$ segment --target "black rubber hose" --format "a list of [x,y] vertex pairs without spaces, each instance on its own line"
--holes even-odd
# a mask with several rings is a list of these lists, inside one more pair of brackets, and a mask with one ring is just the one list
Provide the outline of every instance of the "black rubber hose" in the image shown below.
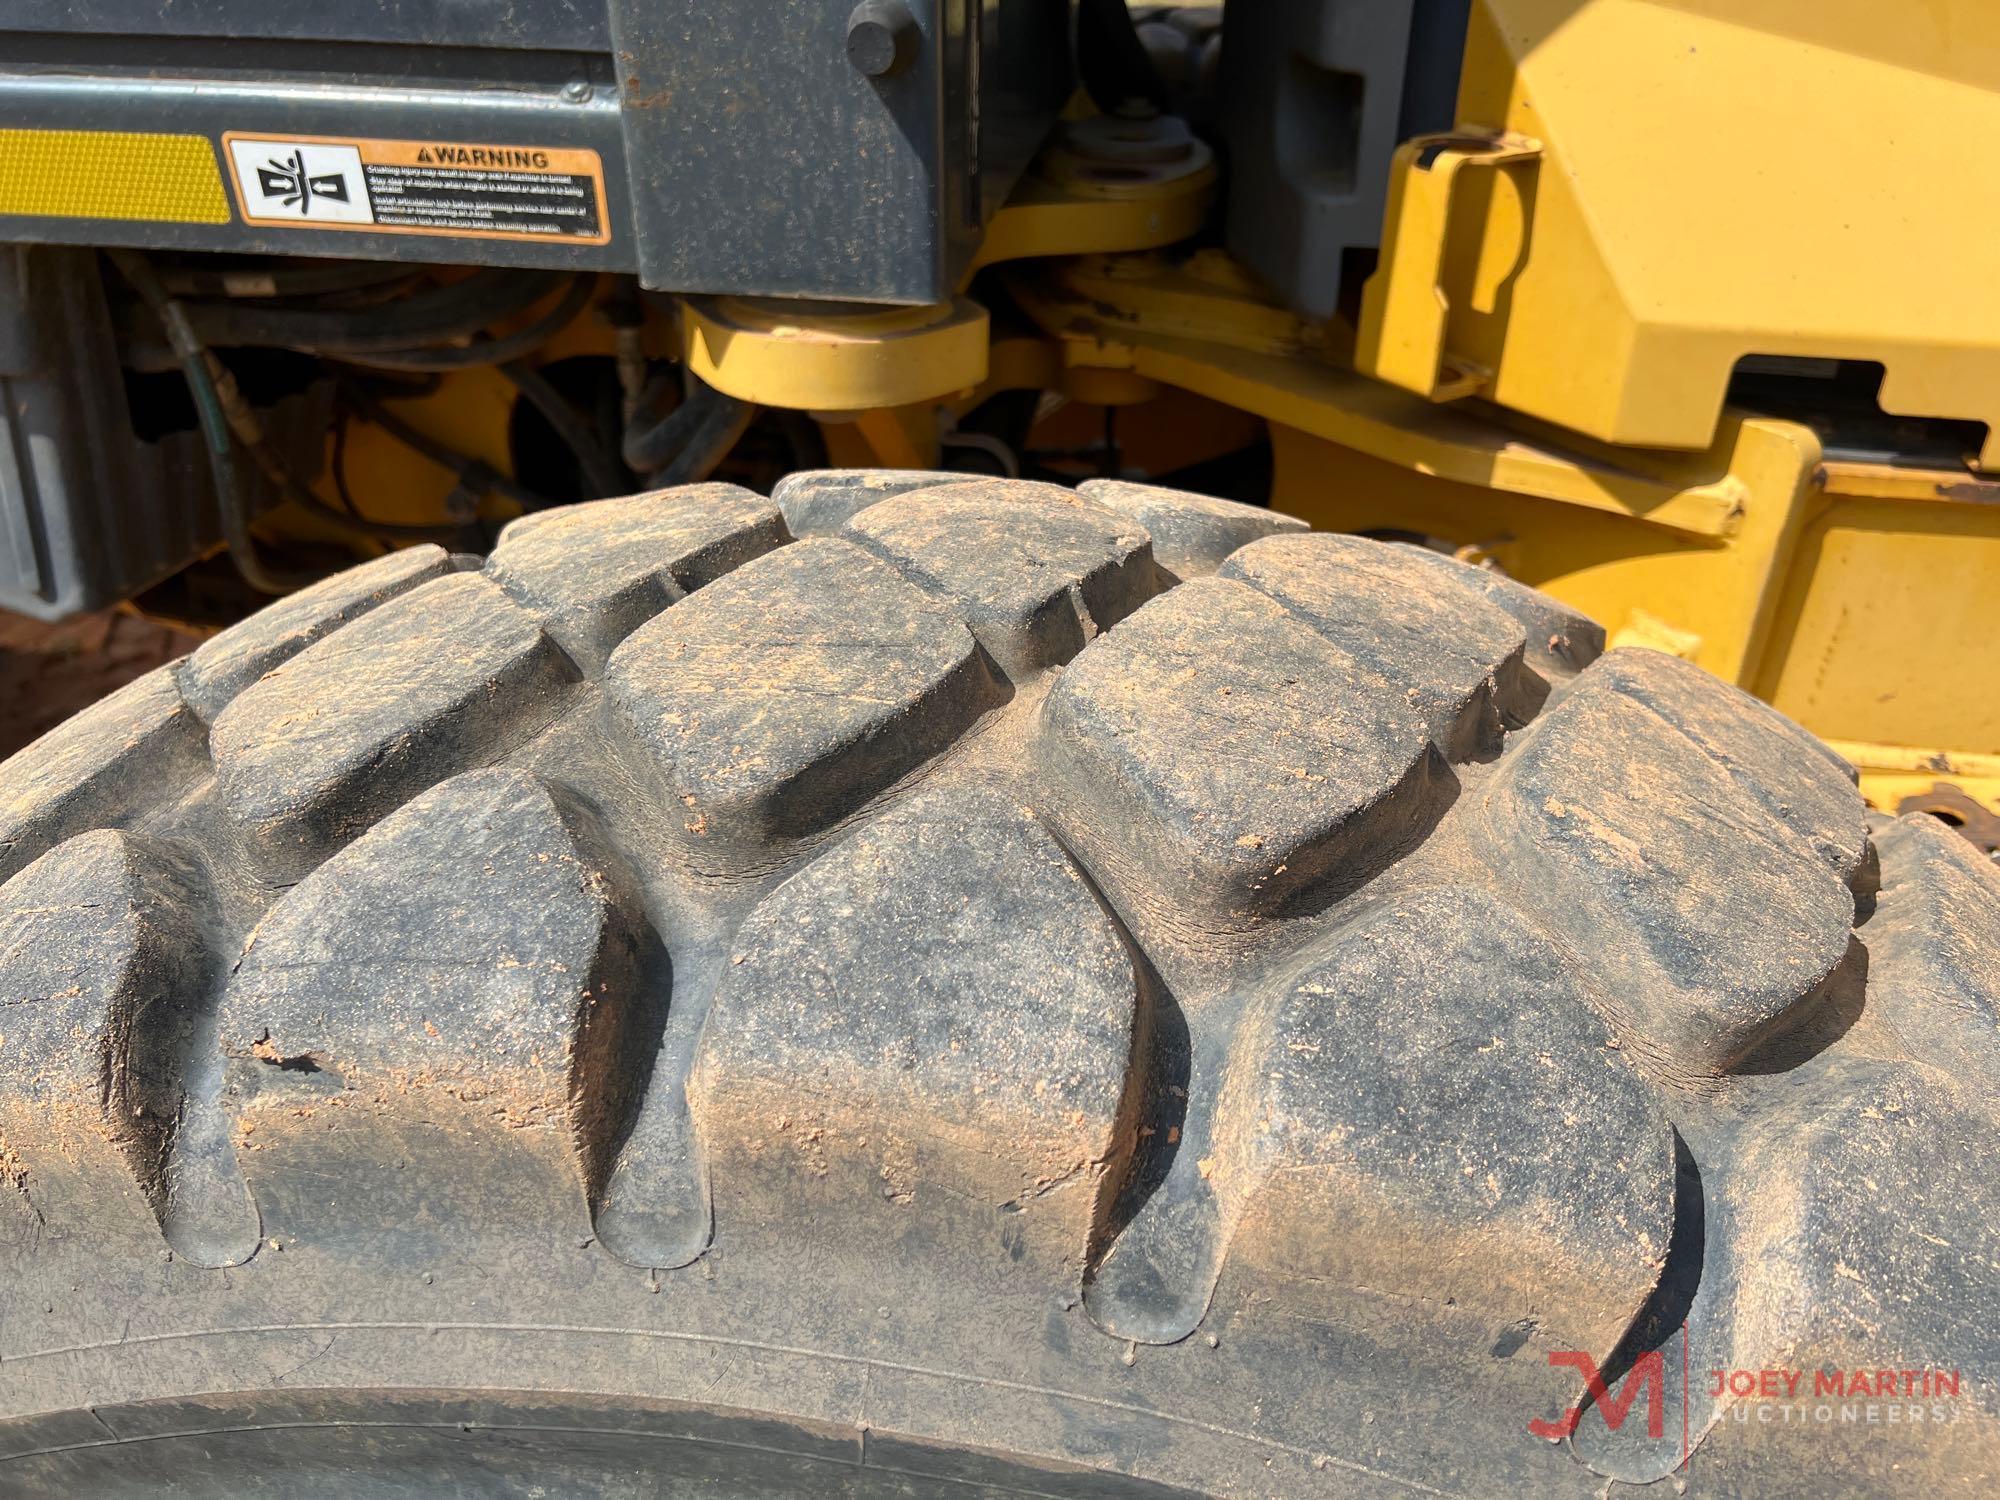
[[232,374],[212,353],[204,350],[203,364],[231,432],[286,500],[348,531],[392,542],[455,541],[463,528],[458,522],[409,524],[373,520],[329,505],[293,474],[285,460],[266,441],[255,413],[237,387]]
[[1141,101],[1162,113],[1170,108],[1169,93],[1138,34],[1126,0],[1081,0],[1076,15],[1078,73],[1084,88],[1099,110],[1112,116],[1125,113],[1133,101]]
[[250,299],[338,294],[381,287],[410,277],[413,269],[405,263],[360,261],[316,261],[300,264],[278,263],[227,265],[163,265],[154,267],[164,287],[175,297]]
[[320,575],[294,573],[269,567],[263,562],[250,532],[233,438],[221,402],[206,365],[207,351],[190,325],[184,308],[172,298],[142,255],[132,250],[113,248],[106,252],[122,275],[159,318],[185,376],[208,447],[221,527],[232,562],[246,583],[259,592],[280,596],[317,581]]
[[433,349],[412,348],[379,352],[348,353],[336,356],[343,362],[377,368],[428,372],[501,365],[528,354],[569,325],[591,300],[596,284],[595,276],[578,276],[550,311],[516,332],[496,338],[476,337],[468,346]]
[[[327,503],[289,474],[280,473],[276,478],[285,497],[315,515],[345,530],[385,541],[407,543],[430,541],[443,543],[456,541],[467,528],[462,524],[453,522],[407,524],[375,520],[352,515]],[[469,468],[474,461],[464,460]]]
[[681,450],[666,466],[650,478],[660,488],[706,480],[736,446],[757,414],[756,406],[724,396],[709,412]]
[[[707,476],[741,437],[755,413],[754,407],[696,380],[693,391],[672,412],[648,425],[628,426],[621,455],[635,473],[650,475],[660,484],[693,482]],[[650,409],[650,402],[641,401],[641,414]]]
[[549,294],[563,272],[501,268],[479,271],[457,282],[385,303],[357,309],[262,308],[252,303],[187,303],[187,322],[201,341],[211,347],[284,347],[317,354],[341,355],[404,351],[471,337],[498,320],[520,313]]
[[699,418],[699,412],[682,415],[690,401],[685,397],[664,416],[655,418],[652,414],[663,400],[678,389],[680,383],[678,370],[662,368],[651,375],[640,390],[633,412],[626,422],[621,447],[621,456],[629,469],[638,474],[646,474],[678,449]]
[[[240,443],[287,500],[347,531],[391,542],[454,541],[465,528],[456,524],[410,525],[365,519],[326,503],[293,475],[284,462],[261,438],[254,416],[222,367],[193,331],[182,304],[169,295],[145,258],[132,251],[113,251],[113,262],[161,320],[187,381],[212,453],[218,451],[211,416],[219,419],[224,445],[217,455],[218,506],[230,550],[246,580],[264,592],[285,593],[316,580],[314,576],[283,573],[265,566],[256,552],[241,491],[235,444]],[[455,453],[455,473],[481,467]],[[295,581],[281,587],[271,586],[284,577]]]
[[595,492],[589,498],[604,498],[624,493],[631,488],[629,480],[605,452],[585,422],[554,387],[536,371],[519,362],[507,362],[499,368],[550,425],[577,460],[587,485]]

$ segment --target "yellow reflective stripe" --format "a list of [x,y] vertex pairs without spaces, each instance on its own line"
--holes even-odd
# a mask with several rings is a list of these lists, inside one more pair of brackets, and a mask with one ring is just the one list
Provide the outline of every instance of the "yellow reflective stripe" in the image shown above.
[[83,218],[226,225],[231,217],[213,146],[206,136],[46,129],[0,129],[0,215]]

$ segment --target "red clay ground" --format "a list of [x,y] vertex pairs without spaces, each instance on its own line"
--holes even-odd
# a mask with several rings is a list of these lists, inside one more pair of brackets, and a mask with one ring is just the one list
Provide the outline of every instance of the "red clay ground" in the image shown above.
[[194,648],[200,638],[126,614],[106,611],[51,625],[0,610],[0,759],[9,755],[73,713],[147,671]]

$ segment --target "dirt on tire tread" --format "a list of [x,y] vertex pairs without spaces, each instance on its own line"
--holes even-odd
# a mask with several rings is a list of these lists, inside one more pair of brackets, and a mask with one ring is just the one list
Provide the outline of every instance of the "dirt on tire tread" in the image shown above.
[[[1633,1348],[1682,1277],[1743,1364],[1845,1343],[1849,1284],[1896,1293],[1896,1258],[1852,1248],[1901,1212],[1824,1165],[1803,1173],[1775,1136],[1897,1089],[1956,1140],[1982,1111],[1945,1073],[1995,1084],[2000,875],[1928,818],[1868,836],[1861,799],[1830,753],[1771,709],[1679,662],[1602,647],[1602,631],[1542,594],[1417,548],[1309,535],[1204,498],[1122,484],[1072,494],[960,476],[822,473],[788,479],[773,502],[719,485],[612,501],[516,525],[482,574],[418,548],[286,601],[66,723],[0,766],[0,1188],[7,1210],[112,1259],[163,1249],[197,1219],[238,1242],[208,1264],[264,1263],[287,1243],[473,1222],[700,1279],[705,1249],[851,1214],[878,1242],[966,1269],[991,1254],[1128,1348],[1177,1345],[1234,1297],[1352,1321],[1383,1356],[1554,1400],[1549,1350]],[[1947,1311],[1896,1323],[1899,1358],[1995,1376],[1993,1292],[1933,1270],[1921,1284]],[[1230,1488],[1198,1445],[1141,1456],[1053,1427],[1024,1440],[1052,1461]],[[1662,1456],[1634,1445],[1581,1454],[1598,1473],[1657,1477]],[[1003,1442],[950,1402],[927,1410],[935,1441]],[[996,1310],[984,1333],[1070,1356],[1076,1334],[1007,1326]],[[1763,1265],[1791,1268],[1806,1310],[1775,1319]],[[1310,1457],[1300,1412],[1272,1411],[1266,1441]],[[1950,1462],[1984,1464],[1995,1440],[1982,1417]],[[48,1251],[38,1230],[0,1246],[30,1273]],[[1977,1215],[1918,1195],[1950,1235]],[[1908,1177],[1903,1137],[1871,1158]],[[1881,898],[1856,907],[1879,848]]]

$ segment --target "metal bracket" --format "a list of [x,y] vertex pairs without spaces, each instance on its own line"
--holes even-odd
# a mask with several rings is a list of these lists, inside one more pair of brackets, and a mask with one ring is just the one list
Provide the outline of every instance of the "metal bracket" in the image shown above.
[[759,298],[685,298],[680,305],[685,358],[695,374],[718,390],[756,404],[812,411],[865,411],[939,398],[980,385],[988,373],[989,319],[985,308],[964,297],[949,303],[906,308]]
[[1543,152],[1541,142],[1517,134],[1456,132],[1415,137],[1398,148],[1393,159],[1380,265],[1364,285],[1355,364],[1360,371],[1433,400],[1446,401],[1474,393],[1490,375],[1468,361],[1453,361],[1445,348],[1450,307],[1441,283],[1450,236],[1453,192],[1460,173],[1471,168],[1506,170],[1534,167]]

